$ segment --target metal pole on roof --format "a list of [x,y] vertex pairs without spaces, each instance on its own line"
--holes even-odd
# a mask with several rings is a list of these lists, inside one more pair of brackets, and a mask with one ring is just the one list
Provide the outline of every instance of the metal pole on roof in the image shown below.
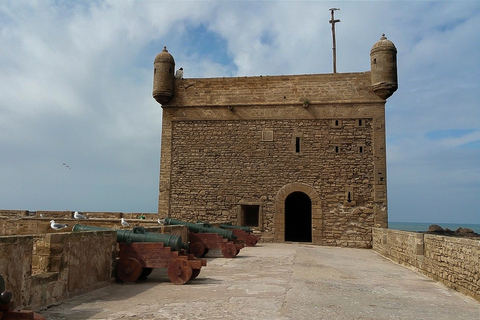
[[335,20],[334,16],[334,12],[341,9],[337,8],[332,8],[328,10],[332,11],[331,12],[331,20],[328,22],[332,24],[332,29],[333,47],[333,73],[336,73],[336,48],[335,29],[335,23],[341,22],[340,21],[339,19]]

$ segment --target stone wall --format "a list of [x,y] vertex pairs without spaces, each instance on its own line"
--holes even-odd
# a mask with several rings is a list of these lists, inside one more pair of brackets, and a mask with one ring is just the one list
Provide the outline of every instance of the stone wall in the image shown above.
[[371,227],[387,227],[385,132],[385,101],[371,91],[370,72],[358,73],[195,79],[176,80],[173,99],[163,105],[162,142],[159,193],[159,214],[177,219],[191,221],[199,220],[241,223],[243,206],[257,206],[259,214],[258,224],[249,225],[262,234],[262,240],[286,241],[287,221],[293,214],[285,212],[285,201],[289,194],[303,192],[311,201],[312,216],[311,223],[312,243],[317,244],[371,248]]
[[31,276],[33,272],[31,268],[33,256],[33,236],[26,236],[4,237],[0,237],[0,275],[2,275],[5,281],[6,290],[11,291],[13,295],[13,299],[15,303],[15,307],[23,307],[29,304],[30,298],[27,296],[31,286],[32,280]]
[[[67,211],[38,211],[34,212],[15,210],[0,210],[0,236],[15,235],[43,235],[49,233],[59,233],[50,227],[50,220],[68,225],[64,232],[71,231],[75,224],[116,229],[130,229],[135,226],[140,226],[144,227],[150,232],[156,232],[164,234],[171,234],[180,236],[185,244],[188,242],[188,228],[181,226],[175,226],[159,225],[157,221],[159,214],[137,213],[103,212],[81,212],[89,218],[81,221],[72,218],[73,212]],[[120,224],[122,216],[130,225],[129,227],[124,227]],[[34,236],[34,249],[37,238]],[[139,219],[140,215],[146,219]]]
[[396,262],[409,267],[412,267],[431,278],[467,295],[471,296],[480,301],[480,241],[471,239],[441,236],[395,230],[379,228],[373,228],[373,249],[382,255]]
[[10,236],[0,237],[0,272],[6,281],[6,289],[12,292],[16,307],[33,309],[59,302],[74,295],[90,291],[110,284],[112,280],[112,270],[116,252],[116,233],[112,231],[102,231],[100,232],[76,233],[62,233],[26,236]]
[[[192,121],[175,122],[173,128],[171,192],[174,196],[170,203],[170,217],[178,219],[192,221],[223,221],[237,223],[238,203],[258,203],[262,204],[263,224],[260,229],[267,234],[274,232],[275,200],[277,193],[284,186],[296,180],[311,186],[320,194],[323,217],[323,236],[325,245],[348,245],[348,241],[358,242],[356,246],[369,246],[371,237],[370,230],[374,226],[373,199],[374,170],[372,146],[372,124],[370,119],[364,119],[363,127],[358,127],[355,119],[344,119],[340,130],[332,127],[332,120],[304,120],[300,122],[285,120],[196,122]],[[301,154],[297,154],[292,136],[297,132],[301,135]],[[262,134],[265,130],[273,131],[273,141],[262,141]],[[347,186],[353,191],[351,204],[347,200],[346,191]],[[359,146],[363,148],[360,153]]]

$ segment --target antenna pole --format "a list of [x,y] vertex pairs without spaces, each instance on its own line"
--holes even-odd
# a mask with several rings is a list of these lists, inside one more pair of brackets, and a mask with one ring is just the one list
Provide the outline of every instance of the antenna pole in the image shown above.
[[332,11],[331,12],[331,20],[328,22],[332,24],[332,29],[333,47],[333,73],[336,73],[336,47],[335,28],[335,23],[337,23],[341,21],[339,19],[335,20],[334,16],[334,12],[341,9],[337,8],[332,8],[328,10]]

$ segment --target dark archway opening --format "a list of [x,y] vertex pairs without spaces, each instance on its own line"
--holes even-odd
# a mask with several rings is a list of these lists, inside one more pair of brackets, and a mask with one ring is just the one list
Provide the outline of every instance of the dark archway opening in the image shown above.
[[308,195],[302,192],[294,192],[287,196],[285,203],[285,241],[306,242],[312,242],[312,207],[311,200]]

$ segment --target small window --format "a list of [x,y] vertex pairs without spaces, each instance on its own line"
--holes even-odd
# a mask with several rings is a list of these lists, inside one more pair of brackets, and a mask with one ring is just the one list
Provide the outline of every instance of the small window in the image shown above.
[[258,205],[241,205],[241,226],[258,227],[259,225],[259,210],[260,206]]
[[300,155],[302,155],[303,151],[303,134],[299,132],[293,132],[291,146],[292,150],[294,150],[295,154]]
[[347,206],[354,206],[356,205],[356,201],[354,197],[353,187],[346,187],[345,190],[345,194],[344,205]]
[[333,121],[332,119],[332,127],[335,128],[342,128],[342,124],[343,126],[342,120],[338,119],[334,119]]
[[362,145],[358,146],[358,151],[360,154],[364,153],[364,148],[366,148]]
[[340,147],[338,146],[334,146],[335,153],[339,153],[340,151]]
[[356,126],[359,127],[364,127],[365,125],[365,120],[363,119],[357,119],[356,122]]

